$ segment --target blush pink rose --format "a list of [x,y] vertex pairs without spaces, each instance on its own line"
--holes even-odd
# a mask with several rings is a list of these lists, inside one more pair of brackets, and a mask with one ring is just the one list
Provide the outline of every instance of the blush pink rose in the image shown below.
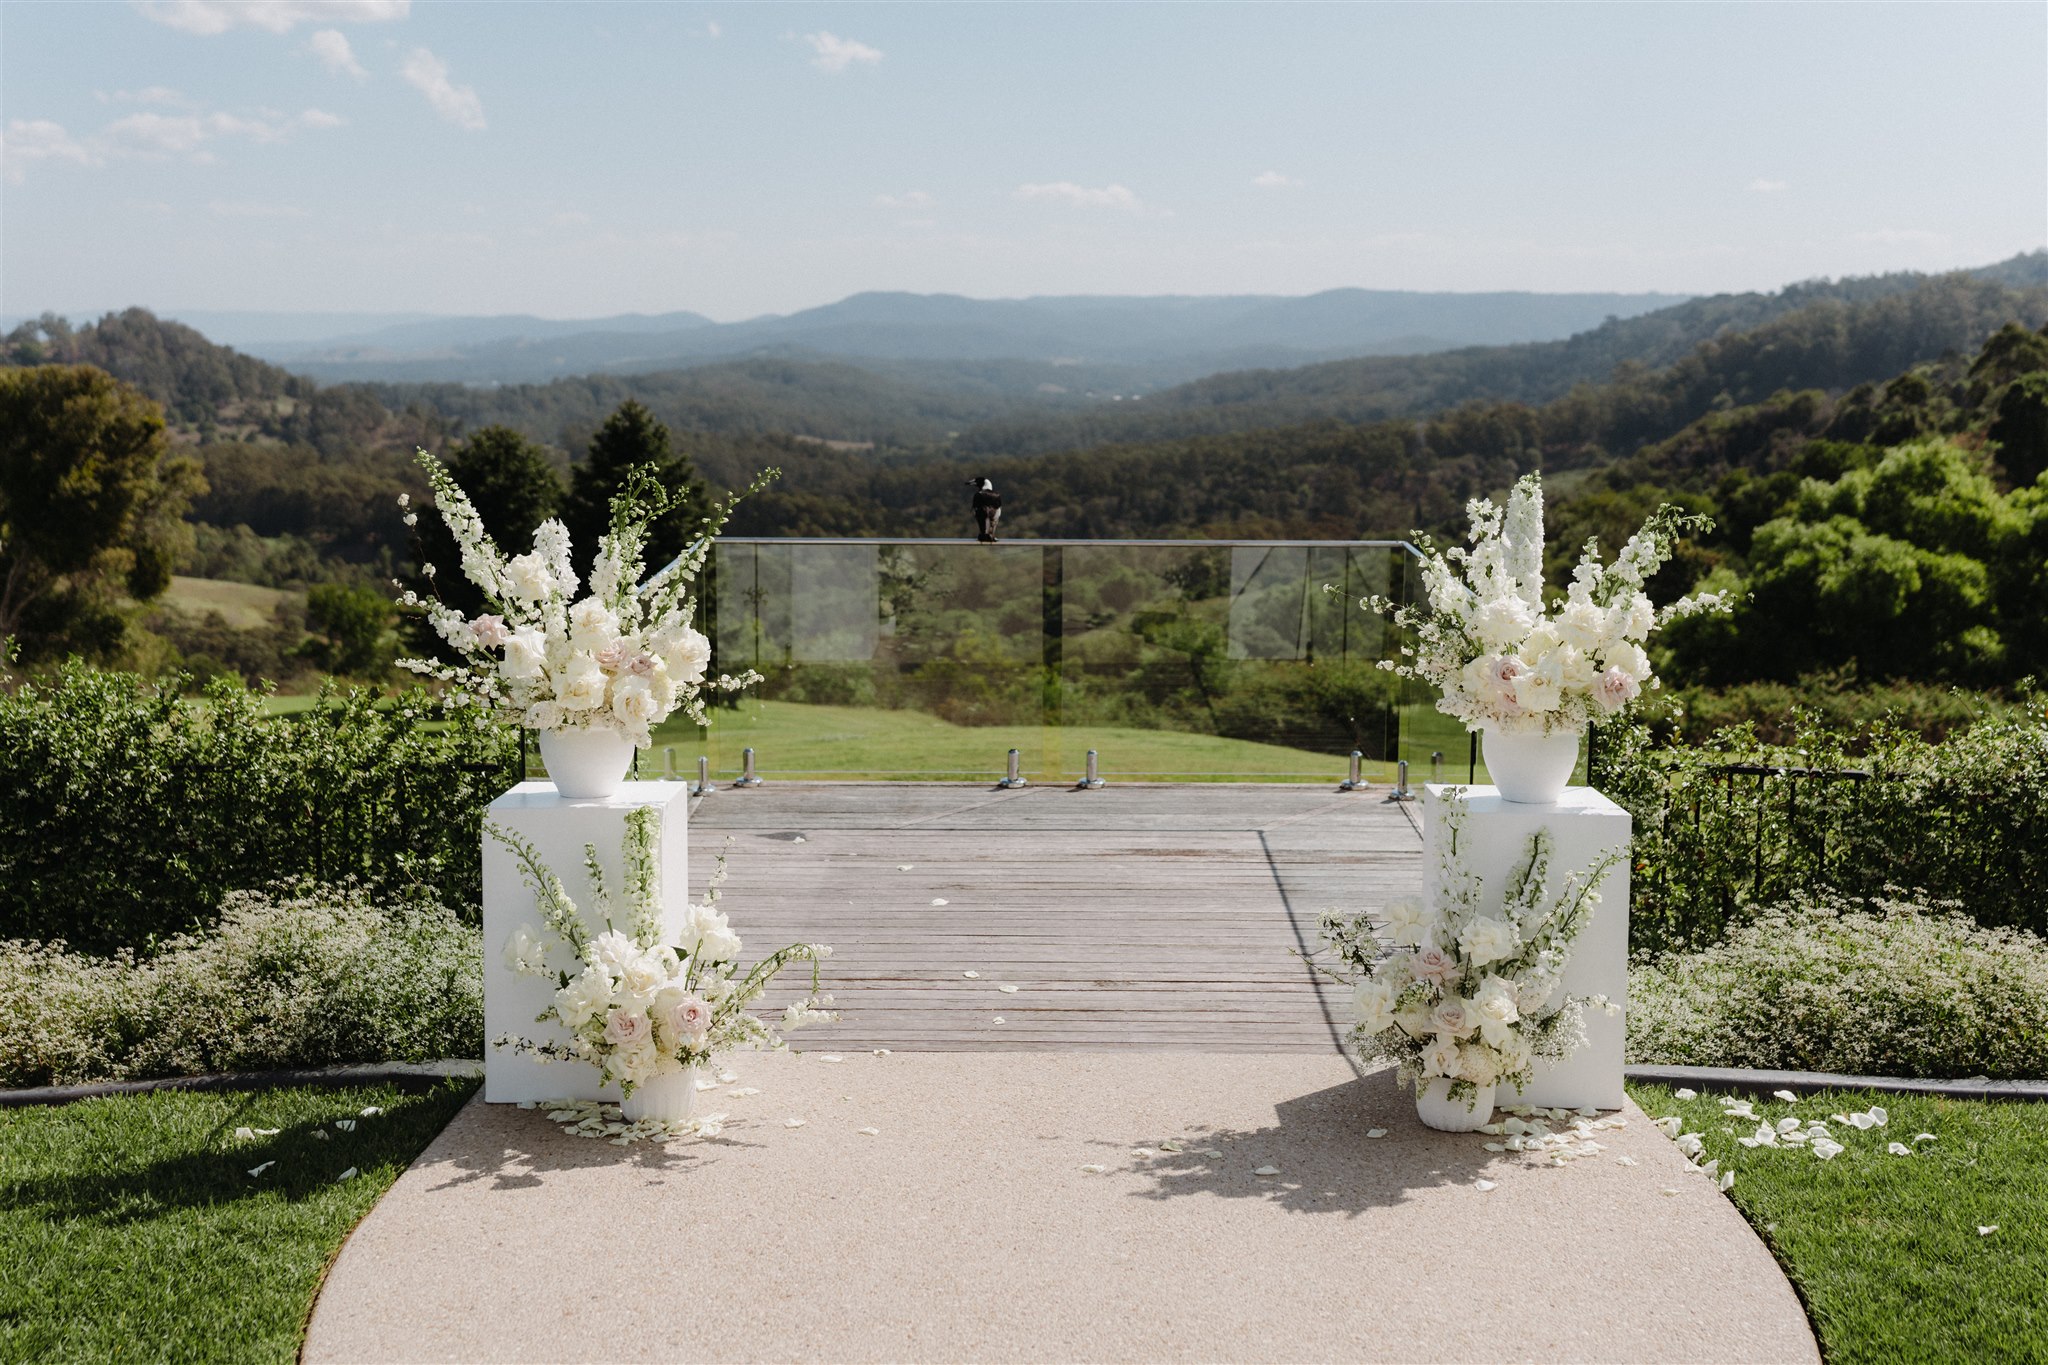
[[633,655],[625,660],[621,666],[621,671],[627,674],[637,676],[649,676],[654,669],[655,661],[652,655],[642,652]]
[[1618,711],[1641,694],[1641,685],[1635,678],[1618,666],[1609,668],[1597,677],[1593,691],[1594,699],[1605,711],[1612,713]]
[[651,1027],[645,1013],[621,1008],[613,1008],[609,1013],[605,1029],[605,1038],[617,1048],[629,1048],[647,1039],[650,1035]]
[[711,1008],[703,999],[689,995],[669,1008],[667,1023],[674,1033],[695,1042],[701,1041],[711,1025]]
[[1441,986],[1457,973],[1458,965],[1454,959],[1443,950],[1432,945],[1425,945],[1414,953],[1410,967],[1417,980],[1430,982]]
[[616,640],[606,644],[596,652],[596,660],[600,667],[607,671],[617,671],[629,656],[627,646],[622,642]]
[[480,646],[491,648],[501,647],[510,639],[510,633],[502,618],[495,615],[482,615],[470,623],[470,630],[473,637]]

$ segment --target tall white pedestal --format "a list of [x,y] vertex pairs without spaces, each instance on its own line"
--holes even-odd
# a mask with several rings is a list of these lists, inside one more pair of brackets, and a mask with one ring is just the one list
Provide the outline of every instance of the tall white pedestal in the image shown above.
[[[1428,784],[1424,804],[1425,878],[1437,867],[1445,793],[1462,789],[1468,806],[1459,848],[1465,865],[1480,879],[1483,900],[1490,911],[1501,906],[1507,879],[1536,831],[1548,828],[1553,843],[1546,886],[1553,894],[1573,872],[1584,870],[1611,851],[1622,850],[1623,858],[1599,885],[1600,901],[1572,950],[1560,989],[1562,995],[1602,996],[1626,1010],[1627,989],[1630,814],[1592,788],[1569,787],[1555,805],[1535,806],[1504,801],[1495,787]],[[1498,1102],[1557,1107],[1619,1109],[1623,1101],[1624,1015],[1587,1011],[1587,1045],[1562,1063],[1537,1062],[1530,1085],[1518,1097],[1501,1095]]]
[[[595,846],[607,887],[618,900],[619,927],[624,931],[623,852],[627,816],[649,806],[662,811],[655,856],[665,929],[678,934],[683,929],[688,907],[687,842],[688,789],[682,782],[626,781],[614,797],[576,801],[559,796],[551,782],[523,781],[491,804],[486,819],[530,842],[584,915],[585,928],[594,934],[605,926],[592,918],[594,897],[586,867],[586,844]],[[519,861],[509,848],[486,832],[482,858],[485,1033],[485,1101],[495,1103],[561,1098],[618,1099],[617,1088],[601,1089],[596,1068],[581,1063],[540,1061],[491,1046],[491,1040],[507,1033],[539,1040],[567,1038],[560,1026],[536,1023],[536,1017],[551,1006],[554,982],[512,973],[502,962],[507,938],[523,924],[541,930],[541,915],[534,893],[523,883]],[[550,967],[578,971],[559,942],[550,953]]]

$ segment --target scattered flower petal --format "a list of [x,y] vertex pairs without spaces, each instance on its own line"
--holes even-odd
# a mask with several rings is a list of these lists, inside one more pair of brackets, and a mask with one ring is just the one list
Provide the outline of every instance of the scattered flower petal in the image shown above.
[[1107,1167],[1101,1164],[1086,1164],[1079,1167],[1083,1173],[1094,1174],[1101,1174],[1106,1173]]
[[1490,1152],[1502,1152],[1506,1150],[1503,1144],[1496,1142],[1483,1143],[1483,1149]]
[[1906,1144],[1894,1141],[1888,1144],[1887,1150],[1889,1154],[1896,1156],[1909,1156],[1913,1155],[1913,1149]]
[[1280,1174],[1280,1168],[1273,1165],[1266,1165],[1254,1168],[1253,1175],[1261,1177],[1268,1177]]
[[1873,1106],[1866,1111],[1878,1127],[1886,1126],[1888,1122],[1888,1111],[1880,1106]]
[[1638,1164],[1637,1159],[1627,1154],[1619,1155],[1615,1160],[1615,1164],[1626,1167],[1632,1167]]
[[1388,1135],[1389,1130],[1382,1128],[1375,1127],[1368,1130],[1365,1135],[1368,1139],[1381,1139]]
[[358,1169],[352,1166],[340,1174],[336,1179],[336,1183],[345,1182],[356,1177],[358,1173]]
[[696,1090],[701,1092],[718,1089],[719,1083],[715,1078],[699,1077],[694,1082]]
[[877,1048],[873,1050],[873,1055],[880,1056],[886,1056],[891,1055],[891,1050],[887,1048]]
[[1718,1188],[1721,1192],[1725,1193],[1732,1189],[1736,1179],[1734,1171],[1728,1171],[1721,1174],[1718,1184]]
[[763,1092],[757,1087],[737,1087],[726,1091],[728,1098],[743,1098],[759,1094]]
[[1684,1102],[1697,1098],[1697,1091],[1690,1088],[1679,1088],[1673,1091],[1673,1097]]
[[372,1105],[364,1108],[360,1111],[360,1117],[373,1117],[381,1115],[385,1112],[381,1107]]
[[880,1129],[870,1126],[857,1129],[856,1132],[861,1135],[872,1136],[876,1136],[880,1135]]
[[1980,1237],[1988,1236],[1999,1231],[1999,1225],[1978,1225],[1976,1230]]
[[938,907],[946,906],[949,902],[943,898],[935,898],[931,901],[931,905]]
[[1491,1180],[1485,1179],[1479,1179],[1474,1181],[1474,1188],[1481,1192],[1489,1192],[1497,1188],[1497,1183]]
[[235,1141],[244,1142],[254,1141],[255,1135],[253,1128],[244,1126],[235,1128],[232,1136]]
[[1938,1140],[1935,1134],[1923,1132],[1914,1136],[1914,1142],[1930,1142]]
[[1679,1193],[1678,1189],[1671,1187],[1665,1187],[1659,1191],[1663,1196],[1675,1196]]
[[1168,1139],[1160,1142],[1160,1149],[1167,1152],[1178,1153],[1185,1151],[1184,1143],[1177,1139]]
[[325,1129],[317,1129],[312,1132],[312,1137],[317,1140],[329,1140],[329,1135]]
[[1005,993],[1017,993],[1019,988],[1013,984],[1004,983],[997,986],[998,991]]
[[258,1166],[249,1170],[248,1173],[252,1178],[261,1177],[266,1170],[277,1164],[275,1159],[262,1163]]
[[843,1063],[844,1059],[843,1056],[830,1054],[819,1055],[818,1060],[823,1063]]
[[522,1101],[517,1104],[518,1108],[522,1110],[535,1110],[538,1106],[536,1101]]
[[997,1016],[992,1019],[992,1023],[996,1025],[1002,1025],[1006,1023],[1005,1017]]
[[338,1130],[346,1132],[352,1132],[356,1126],[356,1120],[347,1118],[335,1120],[333,1126]]
[[1222,1151],[1213,1148],[1203,1150],[1202,1155],[1208,1158],[1215,1159],[1221,1159],[1224,1155]]
[[1155,1155],[1154,1149],[1147,1147],[1138,1147],[1133,1149],[1131,1154],[1136,1157],[1143,1158],[1149,1158]]
[[723,1069],[716,1073],[716,1079],[723,1084],[732,1084],[740,1079],[738,1074],[728,1069]]
[[967,970],[962,972],[963,978],[972,979],[979,979],[980,973],[975,970]]
[[913,870],[914,865],[908,864],[901,864],[903,865],[898,865],[897,870],[905,872]]
[[1841,1144],[1830,1139],[1816,1139],[1811,1143],[1809,1148],[1816,1157],[1823,1160],[1831,1160],[1845,1149]]
[[1799,1098],[1796,1093],[1786,1089],[1781,1089],[1773,1092],[1773,1097],[1786,1103],[1797,1103]]
[[785,1120],[785,1127],[793,1129],[805,1126],[806,1120],[799,1117],[792,1117]]

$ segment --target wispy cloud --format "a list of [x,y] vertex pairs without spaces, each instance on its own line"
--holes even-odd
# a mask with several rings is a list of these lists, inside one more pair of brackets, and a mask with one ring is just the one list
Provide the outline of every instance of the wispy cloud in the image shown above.
[[1256,187],[1272,189],[1277,188],[1300,188],[1305,182],[1273,170],[1269,170],[1252,177],[1251,184]]
[[1144,211],[1146,207],[1135,193],[1123,185],[1114,183],[1099,187],[1090,187],[1069,181],[1021,184],[1013,192],[1013,198],[1026,201],[1051,201],[1086,207],[1109,207],[1135,213]]
[[1788,189],[1788,181],[1763,178],[1755,178],[1745,186],[1746,191],[1752,193],[1777,193]]
[[923,190],[912,190],[900,195],[884,194],[876,196],[875,202],[878,206],[896,209],[918,209],[929,208],[936,203],[935,197]]
[[723,32],[722,27],[716,20],[706,22],[705,31],[708,36],[714,39],[721,37]]
[[92,168],[120,158],[148,160],[185,159],[204,163],[215,159],[209,145],[222,140],[240,140],[260,144],[280,144],[302,129],[328,129],[341,126],[344,120],[323,110],[309,109],[294,117],[268,112],[251,118],[226,112],[163,113],[151,109],[129,114],[84,137],[74,136],[61,125],[49,120],[11,120],[7,126],[4,145],[4,174],[8,183],[21,184],[30,167],[40,162],[67,162]]
[[487,127],[480,99],[473,87],[453,84],[446,62],[424,48],[416,48],[408,55],[401,70],[404,79],[423,94],[429,103],[442,118],[468,130],[479,131]]
[[368,79],[369,73],[356,58],[348,38],[337,29],[321,29],[310,35],[307,48],[332,74],[350,76],[359,81]]
[[227,201],[215,199],[208,203],[208,211],[217,217],[240,219],[303,219],[311,216],[309,211],[299,206],[248,201]]
[[825,30],[803,35],[803,40],[810,45],[814,53],[810,64],[818,69],[834,73],[841,72],[856,64],[876,64],[883,60],[884,53],[869,45],[850,39],[843,39]]
[[197,103],[175,89],[160,85],[153,85],[137,90],[117,90],[111,93],[102,91],[94,92],[100,103],[140,104],[177,108],[195,108]]
[[138,0],[138,9],[151,20],[185,32],[209,37],[243,26],[280,34],[306,23],[389,22],[407,18],[411,0]]

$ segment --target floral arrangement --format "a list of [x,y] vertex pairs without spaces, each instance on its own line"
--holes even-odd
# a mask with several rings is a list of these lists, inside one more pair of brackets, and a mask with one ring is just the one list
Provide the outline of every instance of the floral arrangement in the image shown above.
[[[1445,833],[1430,899],[1403,898],[1390,902],[1378,924],[1366,915],[1324,914],[1321,937],[1348,970],[1325,973],[1352,987],[1357,1019],[1349,1038],[1363,1060],[1393,1060],[1405,1085],[1447,1078],[1452,1098],[1472,1098],[1476,1088],[1499,1083],[1516,1089],[1528,1082],[1535,1059],[1562,1059],[1584,1043],[1584,1008],[1614,1009],[1602,998],[1565,997],[1552,1004],[1571,950],[1599,901],[1597,885],[1623,855],[1613,851],[1587,869],[1568,875],[1555,895],[1545,896],[1552,842],[1546,829],[1533,834],[1524,855],[1512,871],[1498,912],[1483,911],[1480,881],[1462,866],[1457,847],[1468,807],[1455,789],[1444,796]],[[1382,929],[1398,950],[1384,956]]]
[[1727,607],[1724,593],[1699,593],[1657,610],[1644,591],[1644,582],[1668,561],[1679,535],[1712,526],[1707,519],[1665,504],[1649,517],[1610,565],[1600,562],[1597,541],[1587,541],[1564,598],[1546,607],[1543,577],[1544,525],[1540,475],[1530,473],[1516,483],[1504,509],[1484,497],[1468,503],[1469,545],[1440,550],[1418,531],[1428,614],[1381,597],[1365,597],[1360,604],[1415,632],[1416,642],[1400,652],[1414,662],[1383,661],[1381,667],[1430,682],[1440,691],[1438,709],[1476,729],[1486,724],[1512,731],[1545,733],[1603,722],[1624,714],[1644,692],[1660,686],[1644,647],[1652,633],[1680,617]]
[[[509,557],[492,541],[472,503],[437,459],[418,450],[439,511],[459,548],[463,572],[484,596],[491,609],[473,618],[408,589],[401,600],[424,611],[439,637],[463,660],[457,665],[422,659],[399,660],[400,667],[454,684],[515,723],[538,731],[614,726],[643,748],[651,746],[650,730],[678,708],[700,726],[709,724],[702,700],[705,691],[733,692],[761,680],[755,672],[706,678],[712,646],[691,624],[695,605],[687,590],[702,570],[712,544],[742,494],[725,500],[703,523],[704,533],[676,562],[642,582],[650,525],[670,508],[670,497],[645,470],[634,470],[611,504],[612,528],[601,540],[584,596],[572,565],[570,535],[560,520],[549,518],[536,529],[531,551]],[[756,491],[779,472],[768,470],[746,492]],[[408,525],[418,517],[401,495]]]
[[703,902],[693,903],[679,935],[663,933],[659,880],[654,851],[661,815],[649,806],[627,816],[624,852],[624,930],[612,924],[616,908],[593,845],[585,847],[595,914],[607,927],[595,935],[587,933],[581,913],[529,843],[495,825],[486,828],[514,852],[543,919],[541,929],[524,924],[507,939],[502,956],[508,970],[555,981],[554,1001],[535,1021],[559,1024],[570,1036],[565,1043],[503,1034],[492,1044],[544,1060],[585,1061],[629,1096],[638,1085],[660,1075],[710,1063],[718,1053],[746,1045],[780,1050],[786,1045],[776,1028],[748,1011],[783,968],[796,960],[812,963],[811,992],[782,1011],[780,1032],[834,1019],[830,997],[819,992],[818,964],[832,953],[822,944],[792,944],[739,974],[740,939],[716,905],[727,870],[722,857]]

